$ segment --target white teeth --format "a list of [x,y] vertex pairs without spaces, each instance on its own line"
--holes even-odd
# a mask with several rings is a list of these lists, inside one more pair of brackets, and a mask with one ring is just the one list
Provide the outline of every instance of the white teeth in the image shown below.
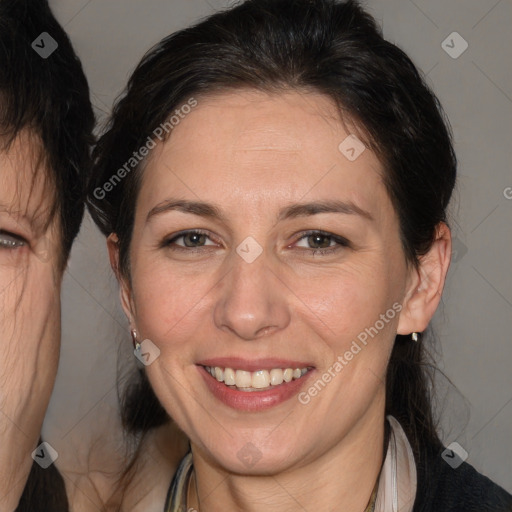
[[260,370],[252,372],[241,370],[235,370],[231,368],[211,367],[205,367],[206,371],[219,382],[223,382],[228,386],[236,386],[236,388],[253,391],[269,388],[271,386],[278,386],[284,382],[287,383],[302,377],[308,372],[308,368],[289,368],[283,369],[277,368],[269,370]]
[[253,388],[259,389],[268,387],[270,384],[270,379],[269,372],[266,370],[260,370],[262,371],[257,371],[252,373],[252,380],[251,384]]
[[273,385],[277,385],[282,384],[283,380],[283,370],[279,369],[272,369],[270,372],[270,384]]
[[242,388],[251,387],[252,381],[252,379],[251,372],[240,370],[236,370],[235,377],[235,385]]
[[221,368],[217,367],[215,367],[215,377],[219,382],[223,382],[224,380],[224,372]]
[[224,381],[226,385],[235,385],[235,374],[234,370],[230,368],[226,368],[224,371]]

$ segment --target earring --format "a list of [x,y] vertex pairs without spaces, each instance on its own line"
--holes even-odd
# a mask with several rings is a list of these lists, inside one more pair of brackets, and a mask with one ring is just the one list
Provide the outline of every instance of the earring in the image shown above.
[[412,341],[417,342],[419,338],[419,334],[418,332],[415,332],[411,333],[411,335]]
[[141,345],[138,341],[137,338],[137,331],[134,329],[131,330],[132,341],[134,348],[136,351],[140,351]]

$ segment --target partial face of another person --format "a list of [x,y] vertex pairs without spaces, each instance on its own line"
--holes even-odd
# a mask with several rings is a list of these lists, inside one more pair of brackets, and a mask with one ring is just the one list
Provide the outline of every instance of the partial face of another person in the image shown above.
[[[17,137],[7,151],[0,152],[0,341],[3,353],[0,376],[0,404],[4,413],[8,415],[13,411],[13,417],[19,413],[18,409],[26,405],[24,391],[54,379],[57,365],[60,336],[60,301],[59,297],[61,274],[59,259],[60,238],[57,223],[58,215],[48,224],[52,198],[46,169],[38,164],[39,140],[24,129]],[[26,420],[37,417],[42,421],[51,390],[43,386],[44,391],[30,399],[37,400],[41,404],[32,409]],[[41,408],[42,415],[31,414]]]
[[348,121],[342,124],[331,101],[320,94],[291,92],[271,95],[253,91],[241,91],[197,98],[198,104],[173,130],[170,139],[152,151],[145,168],[137,203],[130,252],[130,280],[124,279],[122,301],[140,340],[149,339],[161,353],[146,370],[157,397],[205,458],[233,472],[261,474],[279,472],[317,460],[358,431],[371,431],[370,425],[384,421],[385,373],[396,333],[411,333],[401,310],[414,274],[406,262],[399,235],[399,222],[384,185],[382,164],[369,148],[352,159],[358,148],[347,157],[338,147],[355,129]]

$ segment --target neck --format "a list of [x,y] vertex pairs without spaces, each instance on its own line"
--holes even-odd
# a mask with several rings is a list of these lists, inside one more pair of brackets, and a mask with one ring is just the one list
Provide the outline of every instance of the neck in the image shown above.
[[252,512],[264,510],[268,512],[284,512],[300,510],[347,510],[362,512],[366,509],[383,463],[384,453],[384,403],[381,399],[378,407],[371,407],[367,412],[353,427],[347,435],[328,451],[322,454],[306,465],[298,464],[281,473],[272,475],[243,475],[226,472],[203,457],[200,450],[192,444],[192,450],[194,461],[194,474],[191,480],[189,498],[187,506],[201,512],[226,512],[242,510]]

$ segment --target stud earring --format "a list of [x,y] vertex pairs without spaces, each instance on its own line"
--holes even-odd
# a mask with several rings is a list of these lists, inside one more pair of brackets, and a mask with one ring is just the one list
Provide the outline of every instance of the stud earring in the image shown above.
[[417,342],[419,338],[419,334],[418,332],[415,332],[411,333],[411,335],[412,341]]

